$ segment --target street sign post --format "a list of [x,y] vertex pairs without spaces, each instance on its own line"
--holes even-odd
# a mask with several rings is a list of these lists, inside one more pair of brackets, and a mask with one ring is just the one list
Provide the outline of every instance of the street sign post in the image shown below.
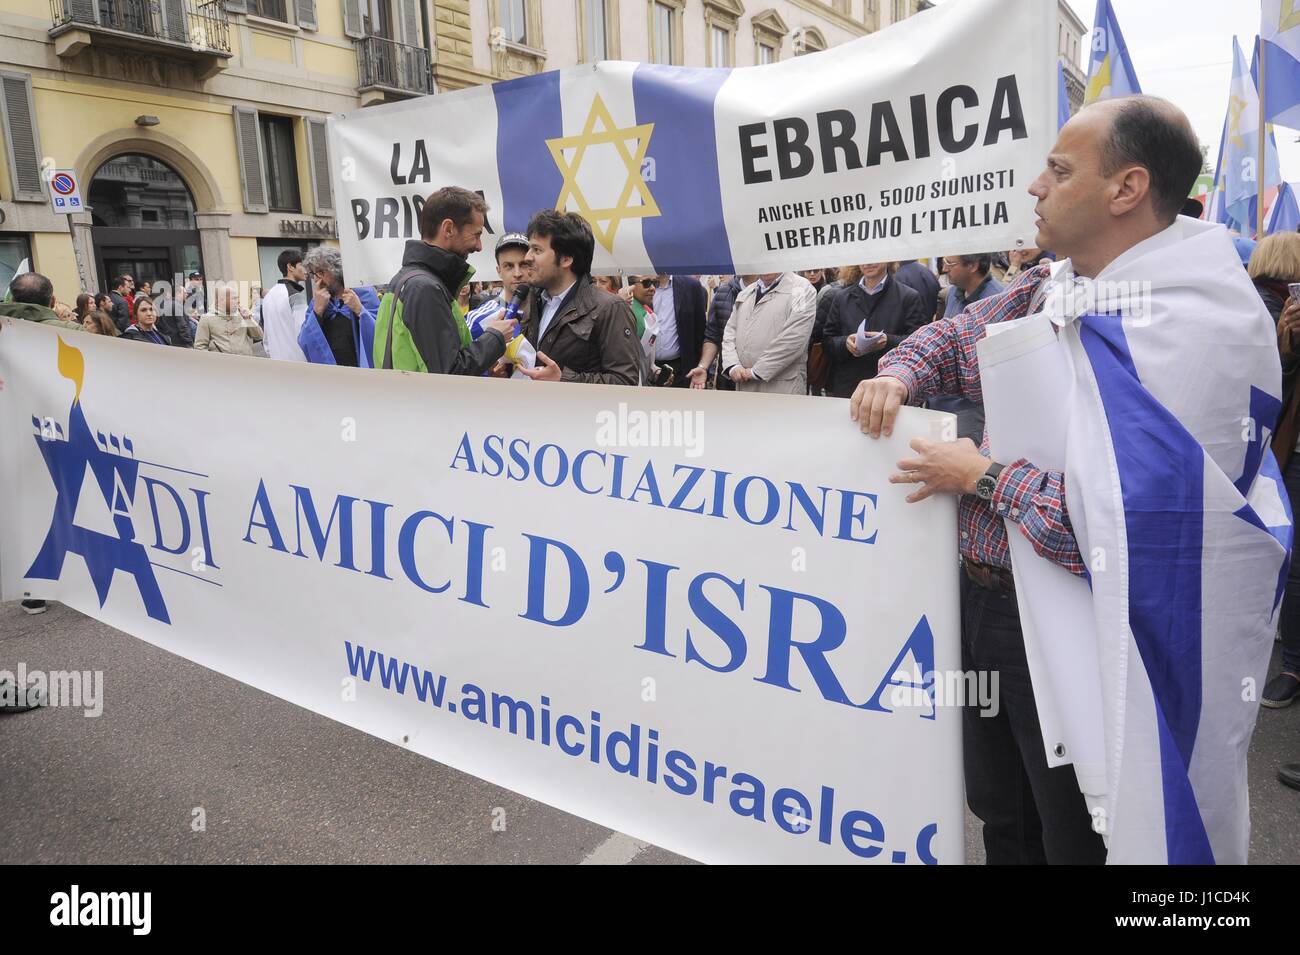
[[86,268],[76,241],[71,215],[84,209],[77,172],[69,169],[57,170],[50,171],[48,182],[51,207],[54,212],[68,215],[68,225],[78,269],[82,291],[89,291]]

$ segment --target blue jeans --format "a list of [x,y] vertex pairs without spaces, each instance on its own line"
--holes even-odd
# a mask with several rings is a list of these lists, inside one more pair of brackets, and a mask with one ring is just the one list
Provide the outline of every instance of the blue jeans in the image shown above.
[[1048,767],[1027,663],[1016,598],[976,585],[963,574],[961,595],[963,670],[998,672],[998,708],[995,716],[982,716],[979,707],[968,703],[964,711],[964,762],[967,799],[971,811],[984,822],[983,836],[988,864],[1103,864],[1107,855],[1100,835],[1095,832],[1072,766]]

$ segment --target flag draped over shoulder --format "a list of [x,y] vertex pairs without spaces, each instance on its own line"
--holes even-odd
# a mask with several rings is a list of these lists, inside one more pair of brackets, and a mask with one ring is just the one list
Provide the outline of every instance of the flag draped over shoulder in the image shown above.
[[[1044,739],[1051,765],[1072,761],[1112,863],[1245,863],[1250,839],[1246,762],[1288,567],[1292,515],[1269,443],[1281,405],[1281,374],[1274,327],[1222,226],[1180,216],[1172,227],[1127,251],[1092,282],[1072,278],[1068,261],[1059,263],[1038,293],[1046,315],[1024,320],[1024,330],[1041,331],[1049,319],[1060,331],[1040,333],[1036,351],[993,333],[979,347],[986,398],[1026,382],[1025,360],[1059,363],[1048,369],[1060,390],[1060,458],[1033,463],[1065,472],[1069,518],[1088,571],[1087,579],[1073,577],[1022,546],[1018,528],[1008,525],[1026,635],[1036,700],[1045,713]],[[996,399],[988,405],[990,443],[1017,427],[1014,414],[999,415]],[[1060,588],[1022,586],[1046,575]],[[1006,356],[1000,383],[992,349]],[[1072,668],[1059,665],[1065,654],[1074,654]]]
[[1128,50],[1109,0],[1098,0],[1093,29],[1086,91],[1084,101],[1085,105],[1104,99],[1139,94],[1141,90]]

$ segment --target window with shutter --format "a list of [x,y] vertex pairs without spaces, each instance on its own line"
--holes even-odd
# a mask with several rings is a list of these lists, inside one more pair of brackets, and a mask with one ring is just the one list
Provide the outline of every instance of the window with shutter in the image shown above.
[[343,12],[344,31],[347,36],[353,38],[360,38],[366,35],[362,19],[362,9],[361,0],[343,0],[342,6]]
[[257,110],[237,106],[233,108],[241,183],[245,212],[268,212],[266,185]]
[[316,30],[318,27],[315,0],[295,0],[295,7],[298,25],[305,29]]
[[335,214],[332,192],[326,122],[321,120],[307,119],[307,128],[315,214],[321,216]]
[[188,42],[188,29],[184,0],[162,0],[159,4],[163,21],[163,33],[166,38],[178,42]]
[[402,42],[411,46],[424,47],[420,26],[418,6],[418,0],[399,0],[402,29]]
[[46,202],[41,171],[41,157],[30,78],[28,74],[0,73],[0,116],[3,120],[3,131],[9,165],[14,201]]

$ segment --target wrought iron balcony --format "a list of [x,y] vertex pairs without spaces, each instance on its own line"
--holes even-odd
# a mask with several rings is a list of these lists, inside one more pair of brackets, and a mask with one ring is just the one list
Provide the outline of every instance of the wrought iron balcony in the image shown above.
[[[74,55],[94,40],[103,39],[113,45],[130,48],[159,50],[164,47],[180,53],[187,52],[201,57],[226,59],[231,56],[230,27],[223,0],[55,0],[51,0],[52,39],[69,38],[56,49],[60,56]],[[79,34],[83,39],[70,39]]]
[[435,92],[429,51],[423,48],[404,44],[378,36],[368,36],[356,40],[359,74],[359,87],[361,91],[375,90],[407,96],[419,96]]

